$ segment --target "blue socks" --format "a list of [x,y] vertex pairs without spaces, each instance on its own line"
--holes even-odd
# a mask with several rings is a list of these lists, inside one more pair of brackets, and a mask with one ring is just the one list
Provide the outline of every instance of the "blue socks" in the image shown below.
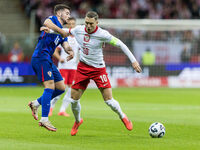
[[46,88],[46,90],[45,88],[42,96],[38,99],[41,99],[42,111],[42,117],[48,117],[49,112],[50,108],[50,104],[51,98],[54,92],[54,90],[52,89]]
[[60,95],[66,91],[58,90],[60,89],[55,89],[54,91],[51,99],[52,99],[58,96],[59,95]]
[[[52,96],[51,100],[59,95],[60,95],[66,91],[58,90],[60,89],[55,89],[52,95]],[[41,104],[42,96],[36,100],[39,102],[37,103]]]
[[48,117],[49,112],[50,108],[50,101],[57,96],[60,95],[66,91],[64,91],[56,89],[55,90],[47,88],[45,89],[44,90],[43,95],[39,98],[37,99],[38,103],[42,105],[42,117]]

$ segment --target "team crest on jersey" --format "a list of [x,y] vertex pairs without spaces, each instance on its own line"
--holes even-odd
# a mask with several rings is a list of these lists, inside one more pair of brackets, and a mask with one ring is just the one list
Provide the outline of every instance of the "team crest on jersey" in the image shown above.
[[84,36],[84,40],[85,42],[89,42],[90,38],[90,35],[86,34]]
[[47,72],[47,73],[49,76],[50,78],[52,76],[52,72],[50,71]]

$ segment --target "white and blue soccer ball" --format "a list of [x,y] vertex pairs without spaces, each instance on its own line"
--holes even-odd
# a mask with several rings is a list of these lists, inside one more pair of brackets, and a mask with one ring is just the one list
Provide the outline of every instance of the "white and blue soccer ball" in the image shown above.
[[149,128],[149,135],[153,138],[160,138],[164,136],[165,134],[165,128],[163,124],[158,122],[154,122],[156,123],[151,124]]

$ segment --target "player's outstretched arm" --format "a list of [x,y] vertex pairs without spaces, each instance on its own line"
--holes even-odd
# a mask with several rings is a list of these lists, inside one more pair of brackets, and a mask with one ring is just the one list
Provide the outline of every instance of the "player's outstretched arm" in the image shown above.
[[139,64],[135,58],[134,56],[129,49],[122,41],[117,38],[113,36],[110,42],[108,43],[114,46],[116,46],[122,49],[123,52],[127,55],[130,60],[132,64],[132,66],[136,71],[137,72],[139,73],[143,71],[142,70]]
[[63,44],[62,45],[65,51],[68,55],[67,57],[67,61],[71,60],[71,58],[72,60],[74,56],[74,52],[70,46],[69,46],[68,42],[63,42]]
[[49,27],[47,28],[51,29],[56,32],[60,34],[61,34],[62,37],[67,37],[68,35],[66,32],[56,25],[49,19],[46,19],[44,22],[44,26]]
[[[41,28],[40,26],[40,31],[43,31],[47,33],[56,34],[61,34],[57,32],[47,27],[43,26]],[[66,32],[67,36],[69,36],[70,35],[68,31],[67,33],[68,29],[66,28],[62,28],[63,31]],[[61,36],[62,36],[63,35],[61,35]],[[66,38],[66,35],[65,36]]]

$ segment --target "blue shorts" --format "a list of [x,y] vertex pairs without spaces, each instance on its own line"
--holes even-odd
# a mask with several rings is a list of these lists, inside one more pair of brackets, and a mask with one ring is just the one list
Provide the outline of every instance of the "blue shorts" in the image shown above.
[[63,79],[60,73],[55,65],[47,60],[42,60],[39,58],[32,58],[31,63],[33,69],[37,76],[41,83],[42,82],[50,80],[54,80],[54,82],[57,82],[63,80]]

